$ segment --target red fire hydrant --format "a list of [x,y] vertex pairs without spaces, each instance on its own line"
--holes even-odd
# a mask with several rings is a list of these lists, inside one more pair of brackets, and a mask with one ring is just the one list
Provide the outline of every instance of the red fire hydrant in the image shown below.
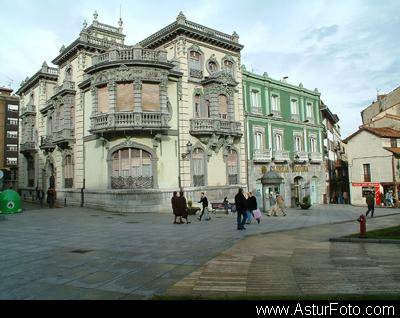
[[365,238],[366,232],[366,218],[363,214],[358,218],[358,222],[360,223],[360,230],[359,237],[361,238]]

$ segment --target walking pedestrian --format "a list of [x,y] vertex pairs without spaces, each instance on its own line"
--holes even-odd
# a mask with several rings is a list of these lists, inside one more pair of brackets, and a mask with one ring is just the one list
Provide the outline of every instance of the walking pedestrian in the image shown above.
[[207,210],[206,221],[208,217],[209,219],[208,206],[209,205],[208,201],[207,197],[206,197],[204,192],[202,192],[201,195],[200,201],[197,203],[202,203],[202,211],[198,219],[200,222],[202,218],[206,210]]
[[370,211],[371,213],[371,217],[372,219],[374,215],[374,211],[375,199],[373,194],[371,190],[369,193],[366,198],[366,202],[368,207],[366,214],[367,217]]
[[173,197],[171,199],[171,204],[174,216],[174,220],[173,224],[178,224],[177,219],[178,215],[179,217],[178,200],[177,191],[174,191],[173,193]]
[[254,217],[258,223],[259,224],[260,224],[261,214],[257,207],[257,201],[255,196],[253,196],[252,192],[249,192],[248,204],[248,208],[251,212],[253,218]]
[[183,224],[185,223],[181,220],[184,219],[186,220],[186,224],[188,224],[190,223],[188,219],[188,210],[186,198],[184,197],[184,193],[182,190],[178,199],[178,205],[180,220],[181,224]]
[[227,214],[229,214],[229,202],[226,196],[223,201],[223,203],[226,215]]
[[44,192],[42,189],[43,188],[38,187],[37,190],[37,200],[39,201],[41,209],[42,208],[43,208]]
[[284,216],[286,216],[286,212],[285,211],[286,207],[284,202],[284,198],[280,195],[278,195],[276,201],[276,205],[277,203],[278,208],[283,215]]
[[251,197],[250,192],[247,193],[246,204],[246,224],[251,224],[251,221],[253,217],[251,206]]
[[238,192],[235,197],[235,204],[237,212],[237,229],[240,230],[245,230],[245,229],[244,225],[246,221],[246,199],[243,193],[243,189],[239,188]]
[[54,208],[56,196],[56,192],[55,192],[54,188],[49,188],[47,192],[47,203],[49,204],[49,208]]

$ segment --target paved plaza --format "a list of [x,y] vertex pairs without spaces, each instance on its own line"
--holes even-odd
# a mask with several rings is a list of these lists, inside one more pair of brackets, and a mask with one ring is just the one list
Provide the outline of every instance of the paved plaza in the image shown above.
[[[82,208],[39,209],[37,205],[28,205],[24,214],[10,215],[0,222],[0,299],[145,299],[165,293],[179,294],[183,292],[191,295],[199,282],[200,290],[205,286],[199,279],[209,263],[231,254],[236,255],[235,247],[248,252],[243,255],[247,266],[245,283],[240,275],[233,275],[229,279],[248,285],[248,281],[261,288],[252,290],[246,289],[246,293],[270,290],[271,293],[280,294],[273,288],[285,274],[284,270],[297,260],[306,269],[317,261],[328,262],[334,253],[348,257],[354,253],[347,243],[335,243],[333,250],[325,246],[333,244],[326,241],[332,233],[330,229],[336,227],[345,234],[357,231],[358,224],[354,221],[366,209],[347,206],[318,206],[306,211],[290,209],[287,217],[264,217],[261,224],[250,224],[245,231],[236,231],[236,216],[220,214],[214,215],[211,221],[198,222],[193,216],[189,225],[173,225],[171,214],[134,214],[110,213]],[[392,258],[398,261],[397,246],[384,247],[390,249],[384,260],[390,268]],[[293,290],[298,294],[298,285],[287,283],[280,293],[287,293]],[[397,209],[376,209],[376,216],[395,214]],[[400,216],[395,215],[390,217],[375,218],[371,223],[394,219],[398,223]],[[305,272],[303,276],[290,276],[297,282],[311,277]],[[357,262],[348,259],[349,268],[355,273]],[[379,248],[372,248],[374,256],[382,253]],[[270,273],[256,275],[258,270],[264,272],[270,267]],[[194,276],[198,277],[188,284],[187,279]],[[276,276],[271,274],[277,268],[281,268]],[[261,238],[262,240],[253,245],[252,240]],[[221,292],[235,293],[235,288]],[[286,234],[286,230],[301,229],[296,231]],[[351,284],[345,291],[354,291]],[[268,252],[278,256],[270,259]],[[395,273],[399,267],[391,267]],[[211,280],[211,286],[219,285]],[[339,223],[352,220],[352,223]],[[312,240],[321,240],[314,244]],[[289,255],[292,262],[287,262]],[[275,279],[274,284],[268,279]],[[182,283],[187,286],[182,290]],[[308,259],[307,255],[314,256]]]

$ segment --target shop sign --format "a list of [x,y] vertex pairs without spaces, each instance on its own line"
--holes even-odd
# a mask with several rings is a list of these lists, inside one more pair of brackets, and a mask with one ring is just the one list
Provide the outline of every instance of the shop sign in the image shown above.
[[308,166],[304,165],[294,165],[292,171],[295,172],[299,173],[304,172],[308,172]]

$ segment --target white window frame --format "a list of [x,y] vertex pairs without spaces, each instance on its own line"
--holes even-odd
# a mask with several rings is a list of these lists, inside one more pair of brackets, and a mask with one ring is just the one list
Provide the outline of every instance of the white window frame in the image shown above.
[[11,125],[18,125],[18,118],[7,118],[8,124]]
[[291,109],[291,114],[295,115],[299,115],[299,103],[297,99],[293,98],[292,97],[290,101]]
[[16,131],[7,131],[7,138],[12,138],[17,139],[18,137],[18,132]]
[[16,144],[7,144],[6,147],[7,147],[7,151],[18,151],[18,145]]
[[18,105],[10,104],[8,104],[7,107],[8,111],[18,111],[19,109]]
[[257,108],[261,107],[261,103],[260,102],[261,100],[260,91],[255,89],[251,89],[251,104],[252,108]]
[[264,134],[263,132],[259,130],[255,130],[254,133],[254,150],[263,150],[264,148]]
[[306,117],[309,118],[314,118],[313,111],[313,103],[309,101],[307,101],[306,104]]
[[298,134],[294,135],[294,150],[297,152],[301,152],[303,147],[302,136]]
[[277,151],[282,151],[284,150],[283,139],[283,134],[280,132],[275,132],[274,135],[274,150]]
[[313,135],[309,137],[310,141],[310,152],[313,153],[317,153],[318,151],[317,152],[318,148],[317,150],[318,147],[317,140],[316,136]]
[[273,93],[271,95],[271,110],[274,111],[280,112],[280,98],[279,94]]

